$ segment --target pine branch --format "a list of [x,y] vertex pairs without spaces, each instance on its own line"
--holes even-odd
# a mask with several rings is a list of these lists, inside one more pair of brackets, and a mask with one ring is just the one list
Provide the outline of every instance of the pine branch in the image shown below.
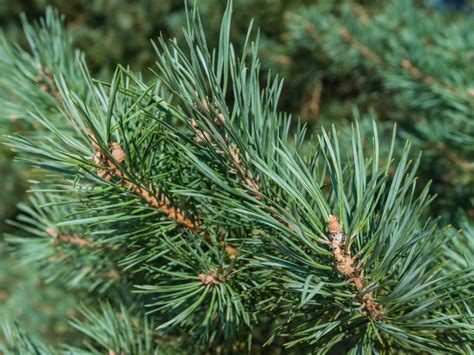
[[[194,350],[224,352],[252,350],[264,343],[272,350],[299,345],[307,352],[336,350],[341,345],[346,352],[426,351],[449,352],[464,350],[461,344],[472,338],[467,305],[470,295],[462,291],[474,273],[462,265],[446,271],[442,262],[449,234],[439,227],[439,221],[424,218],[432,201],[428,186],[420,189],[416,174],[422,158],[411,159],[409,142],[396,154],[396,131],[387,147],[382,147],[375,122],[367,145],[357,121],[348,135],[322,129],[316,139],[306,139],[306,129],[277,110],[282,82],[269,77],[264,86],[259,76],[258,43],[252,43],[249,35],[239,59],[230,43],[231,9],[230,2],[222,20],[218,48],[210,51],[197,9],[189,10],[185,37],[187,49],[161,38],[158,44],[158,83],[149,84],[128,69],[119,67],[110,83],[93,81],[84,63],[77,63],[81,89],[77,89],[62,75],[53,76],[61,100],[53,115],[40,108],[32,118],[50,134],[31,138],[13,137],[8,142],[30,163],[55,172],[41,194],[22,207],[25,212],[14,224],[37,238],[9,237],[10,242],[18,244],[18,255],[43,266],[50,279],[62,279],[70,287],[88,289],[91,300],[98,300],[92,290],[99,290],[119,304],[126,300],[126,306],[107,306],[83,312],[84,321],[74,321],[74,326],[92,340],[85,345],[90,352],[145,354],[161,348],[180,351],[176,338]],[[143,320],[132,320],[128,308],[149,309]],[[59,256],[50,243],[52,235],[61,242],[59,260],[47,259]],[[65,130],[55,124],[59,111],[64,120]],[[37,85],[32,93],[52,95]]]
[[[469,64],[461,53],[468,53],[472,40],[469,34],[469,20],[464,16],[448,16],[433,12],[423,5],[407,0],[402,2],[394,1],[383,7],[367,6],[371,13],[371,20],[367,22],[358,16],[358,10],[349,4],[318,5],[296,10],[296,19],[287,23],[294,62],[308,65],[308,69],[323,80],[332,83],[336,81],[351,82],[351,91],[359,93],[350,102],[359,104],[363,110],[373,106],[379,119],[392,122],[396,121],[404,138],[408,138],[424,151],[425,157],[422,162],[422,175],[430,175],[435,183],[434,190],[441,194],[431,209],[434,215],[447,210],[455,211],[457,206],[468,207],[463,196],[470,193],[469,159],[472,155],[470,133],[473,129],[472,120],[473,104],[470,85],[472,74]],[[303,58],[295,57],[301,53],[317,58],[322,64],[306,64]],[[455,214],[444,214],[446,223],[459,223]],[[347,84],[329,89],[334,91],[326,94],[337,96],[340,90],[347,90]],[[451,169],[451,160],[461,169]],[[436,159],[440,153],[448,159]],[[322,72],[317,66],[327,68]],[[420,116],[430,118],[420,120]]]
[[59,234],[57,230],[53,227],[47,227],[46,232],[53,240],[55,244],[63,243],[75,245],[81,247],[91,248],[94,249],[109,248],[112,250],[118,250],[118,246],[107,246],[95,243],[78,236]]
[[328,228],[330,236],[330,242],[337,265],[337,270],[345,277],[349,279],[348,282],[354,285],[358,292],[361,293],[362,305],[366,312],[370,314],[376,321],[381,321],[384,315],[384,310],[373,298],[373,292],[367,290],[368,286],[364,276],[365,270],[361,269],[360,263],[357,267],[355,263],[357,256],[351,256],[351,246],[353,239],[350,239],[346,248],[346,236],[343,231],[342,227],[335,216],[329,215]]
[[[230,168],[229,173],[235,175],[239,175],[241,180],[251,189],[256,196],[257,200],[261,198],[257,195],[260,189],[257,179],[253,178],[252,174],[243,163],[239,149],[235,143],[231,143],[229,135],[224,132],[223,139],[224,143],[227,147],[228,155],[230,162]],[[220,155],[225,155],[226,151],[218,149],[218,143],[215,142],[209,133],[201,129],[198,122],[194,119],[191,119],[191,127],[196,131],[195,143],[201,144],[205,141],[216,149],[216,153]],[[226,121],[224,114],[219,110],[219,106],[215,103],[214,110],[217,110],[217,113],[209,109],[210,104],[207,98],[202,101],[203,111],[197,105],[196,107],[201,114],[216,114],[214,122],[220,129],[224,128]]]
[[120,184],[139,196],[153,207],[156,208],[167,215],[171,219],[176,221],[190,230],[196,233],[200,233],[200,228],[198,224],[185,216],[184,214],[170,205],[170,201],[165,197],[158,198],[142,187],[126,178],[125,174],[116,166],[124,163],[126,159],[125,153],[118,142],[112,142],[110,146],[110,153],[113,159],[113,160],[104,154],[97,142],[96,138],[91,134],[92,145],[95,151],[94,159],[94,163],[99,166],[103,166],[108,168],[108,170],[100,169],[97,170],[97,174],[101,179],[109,180],[115,177],[119,178]]
[[343,26],[340,30],[340,34],[341,38],[355,48],[362,55],[370,61],[377,65],[385,64],[382,60],[377,54],[366,47],[351,35],[348,29],[344,27]]

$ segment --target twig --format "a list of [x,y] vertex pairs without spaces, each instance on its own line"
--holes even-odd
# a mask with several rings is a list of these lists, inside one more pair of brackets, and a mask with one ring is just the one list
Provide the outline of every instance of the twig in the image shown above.
[[[225,143],[228,145],[231,170],[228,172],[235,175],[240,175],[240,179],[254,192],[257,199],[261,199],[261,196],[259,195],[260,189],[258,178],[254,178],[252,174],[242,162],[240,150],[235,143],[231,143],[227,132],[224,136]],[[217,154],[224,155],[225,151],[217,149],[219,145],[214,142],[209,133],[203,130],[195,119],[192,118],[191,125],[196,134],[195,140],[199,145],[205,142],[209,142],[214,147]],[[212,109],[210,109],[210,105],[207,98],[201,102],[206,111],[215,115],[214,121],[219,128],[223,128],[226,122],[225,116],[219,109],[218,105],[214,104]],[[201,114],[205,115],[205,113],[196,103],[195,107]]]
[[401,62],[402,67],[412,76],[415,78],[419,79],[424,83],[429,86],[441,86],[445,86],[437,81],[431,77],[424,74],[416,67],[415,67],[411,61],[407,59],[403,59]]
[[[442,88],[456,95],[463,95],[462,91],[458,88],[448,85],[437,80],[430,76],[425,74],[408,59],[403,59],[400,63],[402,67],[408,74],[424,83],[426,86]],[[345,27],[341,27],[340,32],[341,38],[348,43],[354,48],[363,56],[370,61],[378,65],[384,65],[394,68],[397,66],[386,62],[378,55],[365,46],[350,34],[349,30]],[[465,94],[471,98],[474,97],[474,91],[467,89]]]
[[323,85],[322,80],[318,80],[315,84],[313,88],[306,96],[306,100],[303,102],[301,110],[301,116],[307,118],[317,118],[320,110],[321,104],[321,97]]
[[355,13],[357,17],[362,24],[366,24],[370,22],[371,19],[367,10],[365,7],[359,4],[352,1],[350,1],[350,4],[354,13]]
[[[366,291],[367,287],[365,286],[366,280],[364,276],[364,271],[360,265],[355,266],[355,261],[356,257],[351,256],[350,246],[346,248],[345,243],[346,236],[341,225],[335,216],[329,215],[328,228],[330,238],[330,242],[336,262],[336,266],[339,273],[349,279],[348,282],[354,285],[359,293]],[[384,314],[384,309],[373,298],[373,291],[368,291],[362,297],[362,306],[366,312],[373,316],[376,321],[381,321]]]
[[111,143],[109,150],[115,162],[110,159],[109,156],[104,153],[98,144],[94,135],[90,132],[93,147],[95,151],[94,159],[94,163],[99,166],[103,166],[107,169],[100,168],[96,171],[98,176],[105,180],[110,180],[114,177],[120,178],[120,184],[139,196],[153,207],[156,208],[167,215],[171,219],[191,230],[195,232],[200,232],[200,227],[198,223],[188,218],[180,211],[172,206],[169,200],[163,196],[158,197],[154,195],[147,190],[136,183],[129,180],[121,170],[117,167],[116,163],[123,164],[126,158],[125,154],[119,143],[115,142]]
[[[97,140],[93,133],[89,131],[93,148],[96,152],[93,159],[95,164],[99,166],[103,166],[107,169],[97,168],[97,175],[103,179],[108,181],[115,177],[120,178],[120,184],[139,196],[151,206],[166,214],[170,218],[194,233],[199,234],[203,233],[199,221],[194,221],[187,217],[179,210],[173,207],[168,199],[163,196],[158,197],[136,183],[129,180],[121,170],[117,167],[116,163],[121,165],[126,161],[126,155],[119,143],[113,141],[110,146],[109,150],[115,162],[110,159],[102,150],[98,144]],[[238,254],[238,250],[232,246],[228,245],[224,249],[230,260],[234,260]],[[212,238],[209,234],[205,234],[204,238],[207,242],[211,242]]]
[[48,67],[44,67],[39,63],[37,67],[38,71],[37,80],[41,91],[47,93],[57,100],[61,100],[62,96],[56,86],[52,73]]
[[474,163],[471,162],[461,157],[454,151],[450,149],[442,142],[441,143],[435,144],[431,144],[431,146],[438,150],[450,160],[455,163],[464,170],[468,172],[470,171],[474,171]]
[[[236,144],[230,142],[228,134],[224,134],[225,143],[229,146],[230,157],[232,169],[228,172],[235,175],[240,174],[240,177],[250,189],[256,199],[262,201],[263,197],[260,193],[260,186],[258,178],[254,178],[252,174],[242,162],[239,150]],[[206,141],[214,148],[217,154],[224,155],[225,151],[217,149],[219,145],[214,142],[212,138],[208,132],[202,130],[198,123],[195,119],[192,119],[191,124],[196,134],[195,140],[199,145]],[[219,126],[217,127],[222,128],[225,123],[225,117],[219,109],[217,104],[214,104],[214,110],[209,110],[209,100],[207,98],[201,102],[207,112],[213,112],[216,116],[213,121]],[[274,218],[286,226],[291,230],[293,230],[292,226],[282,220],[277,214],[278,213],[274,207],[268,206]],[[237,250],[232,247],[225,249],[231,259],[235,259]],[[205,112],[195,103],[195,107],[201,114],[205,115]]]
[[346,27],[342,27],[340,30],[340,34],[342,39],[346,42],[350,44],[360,53],[366,58],[372,62],[376,63],[377,64],[382,64],[383,62],[382,60],[377,54],[366,47],[351,35],[349,31]]
[[54,244],[65,243],[75,245],[81,247],[91,248],[96,249],[109,249],[116,250],[119,248],[116,246],[112,246],[95,243],[78,236],[71,235],[61,234],[53,227],[47,227],[46,232],[53,240]]

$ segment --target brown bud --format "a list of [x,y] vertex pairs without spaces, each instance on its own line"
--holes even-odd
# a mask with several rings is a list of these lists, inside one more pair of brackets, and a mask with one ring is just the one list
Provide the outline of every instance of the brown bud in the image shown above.
[[343,233],[342,227],[338,220],[334,215],[330,215],[328,221],[328,228],[329,232],[333,237],[339,234]]
[[46,232],[50,237],[55,238],[57,237],[57,230],[53,227],[47,227],[46,230]]
[[126,158],[125,154],[119,143],[115,142],[113,142],[111,146],[111,152],[114,159],[120,164],[124,162]]
[[202,283],[206,285],[218,282],[217,277],[215,274],[210,274],[208,275],[204,273],[202,273],[198,275],[198,277],[201,281]]
[[105,180],[110,181],[111,179],[111,174],[106,170],[102,169],[98,169],[97,171],[97,175],[101,178]]
[[228,245],[225,247],[225,251],[229,258],[229,259],[233,260],[236,259],[238,252],[238,250],[234,247],[230,245]]

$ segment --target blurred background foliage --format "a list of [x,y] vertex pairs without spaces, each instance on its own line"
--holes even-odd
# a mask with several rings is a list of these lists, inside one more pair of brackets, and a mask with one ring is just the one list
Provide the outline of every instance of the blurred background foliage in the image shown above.
[[[468,230],[474,214],[469,196],[473,196],[474,56],[473,6],[471,2],[459,0],[396,1],[256,0],[234,0],[234,20],[231,34],[236,47],[243,42],[249,22],[253,19],[255,27],[260,28],[262,57],[264,68],[286,78],[280,108],[299,116],[312,127],[333,122],[340,126],[348,125],[355,115],[377,119],[389,127],[394,121],[401,127],[400,138],[410,137],[425,154],[420,173],[421,179],[434,181],[433,190],[440,195],[434,206],[433,215],[441,214],[446,222]],[[53,6],[65,15],[67,29],[73,36],[75,46],[84,52],[91,70],[99,78],[109,79],[117,63],[127,65],[149,77],[148,68],[154,66],[155,54],[150,42],[161,34],[166,38],[179,36],[185,21],[183,0],[67,0],[0,0],[0,22],[7,38],[26,46],[19,19],[20,13],[25,13],[30,20],[43,16],[47,6]],[[42,284],[33,271],[18,265],[5,256],[4,246],[0,244],[0,312],[29,325],[30,330],[54,343],[72,335],[67,333],[64,315],[69,314],[75,301],[60,286]],[[3,221],[16,216],[16,204],[24,197],[28,179],[34,178],[31,172],[12,162],[13,156],[2,146],[0,154],[0,229],[3,233],[7,228]],[[216,42],[220,19],[227,2],[220,0],[198,0],[198,4],[211,44]],[[14,133],[22,130],[21,123],[0,117],[0,134]]]

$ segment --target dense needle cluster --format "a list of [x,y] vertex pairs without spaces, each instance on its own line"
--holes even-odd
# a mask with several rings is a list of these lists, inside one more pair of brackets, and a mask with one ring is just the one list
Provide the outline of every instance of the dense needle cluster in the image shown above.
[[[77,353],[141,354],[180,353],[345,352],[349,353],[464,352],[472,351],[472,282],[474,274],[467,261],[455,264],[445,251],[453,235],[436,219],[425,214],[432,199],[428,186],[420,186],[416,176],[421,157],[412,158],[409,141],[398,155],[396,129],[388,143],[380,141],[376,122],[365,128],[355,121],[349,132],[322,129],[310,137],[305,126],[277,109],[283,82],[270,76],[262,81],[257,37],[253,39],[251,28],[239,54],[230,41],[232,5],[230,1],[222,19],[218,47],[210,50],[197,8],[188,9],[184,45],[161,38],[155,44],[157,64],[154,80],[148,80],[120,65],[110,81],[93,80],[81,55],[73,56],[57,15],[49,10],[38,41],[48,38],[56,46],[38,46],[40,53],[34,55],[5,42],[10,57],[0,57],[1,63],[12,63],[16,55],[26,61],[23,68],[10,75],[28,83],[25,98],[42,97],[46,104],[31,110],[24,99],[15,107],[32,128],[22,136],[8,136],[8,144],[22,160],[40,169],[43,178],[33,182],[31,201],[21,205],[22,215],[13,224],[21,231],[7,238],[20,259],[37,266],[46,280],[64,285],[85,302],[71,325],[84,335],[79,345],[64,345],[61,350]],[[29,337],[8,323],[0,347],[5,352],[53,354],[57,351]],[[46,78],[22,74],[36,72],[40,68],[49,68]],[[57,89],[57,96],[44,88]]]

